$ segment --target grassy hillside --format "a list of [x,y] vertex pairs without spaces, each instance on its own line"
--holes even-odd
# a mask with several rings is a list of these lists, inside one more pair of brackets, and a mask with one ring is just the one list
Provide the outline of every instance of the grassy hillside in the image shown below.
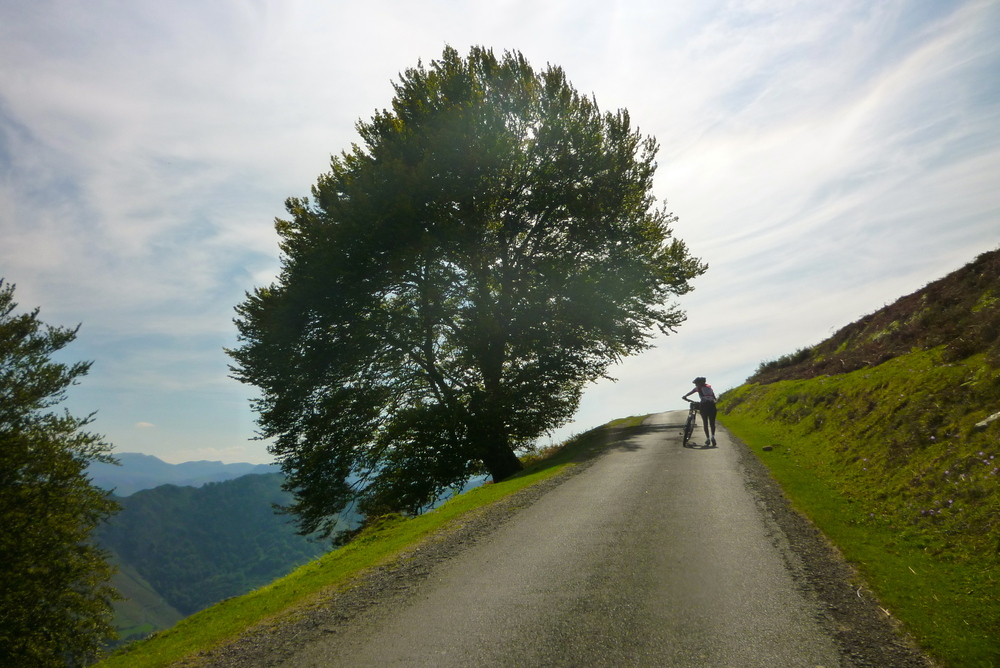
[[827,533],[878,592],[888,611],[907,624],[924,646],[950,666],[1000,666],[1000,419],[982,428],[976,425],[1000,411],[1000,250],[985,254],[963,269],[843,329],[823,343],[763,365],[747,383],[722,395],[720,405],[722,422],[756,450],[798,506]]
[[116,557],[116,562],[119,569],[112,581],[112,585],[125,599],[114,603],[115,617],[114,623],[119,635],[119,645],[146,637],[159,630],[170,628],[185,616],[169,605],[135,569],[125,564],[120,564]]
[[241,463],[226,464],[216,461],[195,461],[178,464],[169,464],[156,457],[139,453],[115,452],[117,463],[91,462],[86,470],[94,485],[113,492],[120,497],[126,497],[136,492],[169,484],[173,485],[200,487],[209,483],[235,479],[250,474],[256,475],[280,472],[280,467],[276,465]]
[[1000,249],[981,255],[961,269],[841,329],[828,339],[815,346],[805,348],[773,361],[763,363],[747,383],[766,384],[780,380],[803,379],[848,372],[872,367],[915,350],[927,350],[942,347],[945,362],[954,362],[982,353],[989,364],[995,367],[1000,363]]

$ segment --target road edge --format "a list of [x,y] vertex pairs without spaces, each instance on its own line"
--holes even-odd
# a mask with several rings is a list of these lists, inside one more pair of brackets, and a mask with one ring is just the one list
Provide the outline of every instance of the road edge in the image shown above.
[[843,668],[942,668],[939,664],[925,654],[897,620],[887,613],[859,573],[819,529],[804,515],[794,508],[764,462],[740,439],[720,425],[739,455],[739,462],[748,490],[766,518],[773,521],[787,543],[784,553],[794,577],[820,604],[823,623],[829,628],[845,663]]

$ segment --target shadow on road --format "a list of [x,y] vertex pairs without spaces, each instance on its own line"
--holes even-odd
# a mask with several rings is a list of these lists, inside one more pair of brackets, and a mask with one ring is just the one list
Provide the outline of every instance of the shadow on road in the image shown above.
[[687,445],[687,449],[700,450],[712,450],[717,449],[717,446],[710,444],[706,445],[702,443],[696,443],[692,441]]
[[[607,445],[606,451],[623,451],[634,452],[642,448],[638,440],[642,437],[651,434],[661,434],[679,442],[681,439],[684,426],[684,420],[652,425],[645,425],[630,428],[626,434]],[[685,447],[692,450],[711,450],[718,448],[712,444],[705,445],[699,431]]]
[[[612,451],[638,452],[642,447],[637,439],[648,434],[661,434],[672,442],[680,442],[687,414],[682,414],[678,419],[658,424],[614,427],[604,426],[593,429],[585,433],[571,438],[554,453],[540,460],[534,461],[513,477],[519,477],[539,472],[552,467],[571,462],[581,462],[591,460],[603,452]],[[692,449],[711,449],[712,446],[699,446],[692,444]]]
[[635,452],[643,448],[638,440],[647,435],[655,433],[669,434],[674,431],[678,436],[683,427],[683,423],[668,423],[662,424],[633,426],[621,428],[612,428],[605,433],[610,440],[604,447],[598,449],[593,454],[610,451],[622,451]]

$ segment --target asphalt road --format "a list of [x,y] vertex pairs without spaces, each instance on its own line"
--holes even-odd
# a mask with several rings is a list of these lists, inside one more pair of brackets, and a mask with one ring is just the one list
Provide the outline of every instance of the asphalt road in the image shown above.
[[670,412],[651,417],[652,429],[614,446],[586,470],[554,488],[487,537],[442,564],[402,603],[377,609],[333,635],[306,644],[282,665],[288,668],[347,666],[532,666],[832,667],[841,665],[835,644],[821,620],[819,603],[798,584],[789,565],[794,559],[780,532],[754,502],[726,433],[720,429],[717,448],[682,448],[679,435],[685,412]]

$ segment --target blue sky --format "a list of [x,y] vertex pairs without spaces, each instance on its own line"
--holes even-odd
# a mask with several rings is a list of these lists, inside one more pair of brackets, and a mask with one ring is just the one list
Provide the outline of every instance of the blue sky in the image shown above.
[[705,375],[718,391],[740,384],[761,362],[820,341],[851,321],[921,287],[1000,245],[1000,3],[994,1],[716,2],[703,0],[415,2],[376,0],[357,2],[236,0],[0,1],[0,277],[17,285],[16,298],[24,310],[38,306],[46,323],[83,327],[64,357],[94,361],[91,373],[71,393],[67,406],[76,413],[97,412],[93,427],[123,452],[144,452],[172,462],[199,459],[266,462],[270,455],[253,437],[252,390],[229,378],[223,347],[234,345],[233,308],[253,286],[271,282],[279,266],[273,219],[284,214],[284,198],[305,195],[331,157],[357,140],[354,123],[389,105],[399,71],[439,56],[447,43],[465,53],[472,44],[522,52],[533,65],[560,64],[577,90],[594,95],[603,109],[627,108],[638,127],[660,141],[656,193],[680,219],[673,230],[711,269],[681,301],[690,318],[678,333],[611,371],[618,380],[590,386],[575,421],[555,434],[556,439],[625,415],[679,408],[694,375]]

